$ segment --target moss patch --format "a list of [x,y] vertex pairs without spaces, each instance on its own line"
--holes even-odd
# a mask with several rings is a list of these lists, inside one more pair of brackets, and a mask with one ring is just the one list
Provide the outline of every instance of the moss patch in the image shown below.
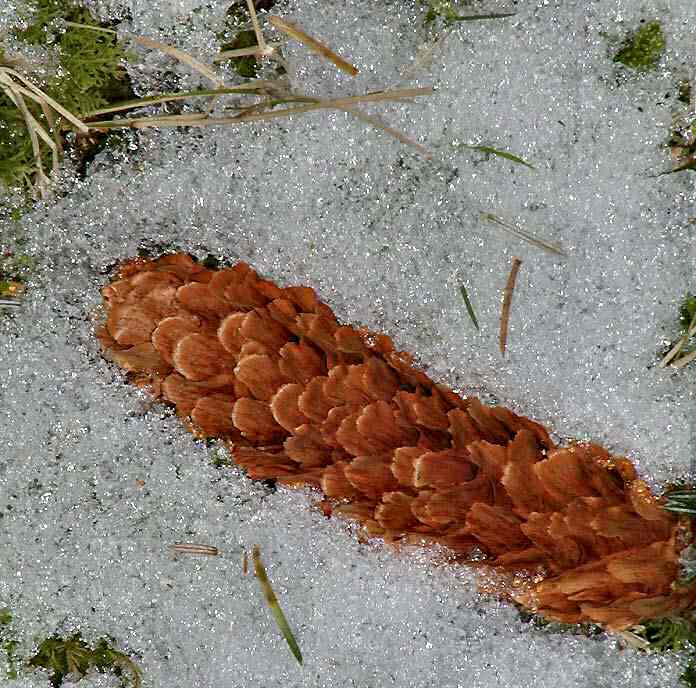
[[[4,672],[6,678],[10,679],[14,679],[18,677],[18,672],[19,660],[16,654],[18,643],[15,637],[11,626],[13,618],[9,609],[5,608],[0,608],[0,653],[4,654],[5,667]],[[3,675],[0,669],[0,677]]]
[[[39,86],[49,95],[79,117],[95,109],[131,97],[132,91],[123,65],[127,55],[112,32],[100,30],[101,26],[87,9],[67,0],[29,0],[28,5],[34,12],[31,23],[24,29],[15,31],[14,35],[22,43],[29,45],[51,45],[57,48],[60,70]],[[30,188],[36,171],[36,162],[24,117],[6,93],[0,91],[0,182],[8,188],[21,187]],[[46,130],[59,125],[47,121],[44,113],[38,104],[26,98],[26,103],[31,113]],[[42,162],[46,169],[50,169],[49,150],[45,147]],[[5,60],[0,47],[0,65]]]
[[644,25],[628,37],[621,48],[614,57],[614,61],[636,70],[647,71],[654,68],[665,50],[666,42],[661,25],[658,21],[653,21]]
[[110,672],[121,677],[123,686],[139,687],[141,680],[141,672],[135,663],[125,654],[114,649],[106,639],[102,639],[92,648],[83,640],[79,632],[67,638],[52,637],[45,640],[40,644],[37,653],[27,662],[30,667],[39,667],[49,671],[52,685],[58,688],[68,674],[83,676],[93,669],[103,673]]

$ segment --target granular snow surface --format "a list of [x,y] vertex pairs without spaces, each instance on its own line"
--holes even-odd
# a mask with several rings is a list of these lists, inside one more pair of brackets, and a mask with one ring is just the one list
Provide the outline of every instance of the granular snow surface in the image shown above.
[[[389,87],[434,85],[435,95],[413,101],[363,106],[432,151],[431,161],[343,112],[321,112],[246,126],[130,133],[98,156],[84,181],[72,182],[67,194],[2,227],[3,247],[32,253],[40,262],[19,310],[0,318],[0,607],[11,607],[24,655],[38,639],[79,629],[87,640],[110,635],[142,666],[145,687],[294,686],[490,688],[667,688],[677,685],[686,660],[678,655],[649,655],[625,648],[616,637],[546,629],[522,621],[515,608],[477,594],[474,574],[446,562],[445,552],[393,551],[359,539],[347,524],[325,519],[311,504],[317,495],[254,484],[233,468],[213,466],[216,449],[192,438],[173,415],[125,383],[121,373],[102,359],[93,334],[101,293],[116,262],[146,246],[245,260],[278,283],[312,285],[342,320],[388,333],[436,379],[462,392],[505,404],[548,425],[559,439],[591,439],[633,459],[647,478],[657,484],[687,474],[696,447],[695,364],[677,372],[656,367],[662,351],[678,334],[677,309],[686,291],[695,291],[694,186],[690,173],[656,176],[671,166],[667,142],[673,114],[687,107],[677,101],[677,82],[694,75],[696,7],[692,0],[504,1],[468,4],[462,12],[516,11],[513,18],[460,24],[433,46],[420,7],[407,0],[298,0],[273,8],[354,61],[361,74],[353,80],[292,41],[283,48],[293,89],[314,95],[358,94]],[[120,31],[171,43],[208,62],[213,59],[227,3],[214,0],[93,0],[89,4],[104,17],[121,17]],[[628,32],[658,17],[669,42],[656,70],[642,74],[626,70],[610,59]],[[242,574],[242,554],[258,543],[274,587],[305,657],[302,668],[295,662],[272,620],[255,577]],[[130,73],[141,95],[156,91],[165,72],[184,89],[207,84],[200,75],[160,54],[143,52]],[[498,352],[500,300],[513,255],[523,260],[512,306],[507,355]],[[565,257],[545,252],[481,219],[489,212],[563,248]],[[171,554],[174,542],[203,542],[220,548],[213,559]],[[467,145],[490,145],[523,156],[535,169],[472,150]],[[48,688],[46,673],[24,673],[10,686]],[[110,688],[118,681],[95,673],[78,682],[81,688]],[[482,328],[473,329],[459,287],[465,284]],[[12,20],[11,3],[0,11],[0,29]]]

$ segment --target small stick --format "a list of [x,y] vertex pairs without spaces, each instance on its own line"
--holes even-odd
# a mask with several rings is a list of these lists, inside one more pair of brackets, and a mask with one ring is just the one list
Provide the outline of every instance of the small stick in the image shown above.
[[219,552],[218,548],[210,545],[191,543],[176,543],[170,547],[175,553],[196,554],[211,556],[217,556]]
[[245,549],[243,553],[242,566],[242,571],[245,576],[248,574],[248,555],[246,550]]
[[275,595],[260,557],[260,550],[258,545],[254,545],[252,552],[255,572],[261,586],[264,596],[274,618],[282,634],[289,646],[292,653],[300,664],[304,663],[299,647]]
[[516,282],[518,273],[522,262],[519,258],[513,257],[511,269],[508,278],[503,294],[502,313],[501,311],[499,342],[500,350],[503,355],[505,354],[512,297]]
[[305,32],[295,25],[288,22],[272,14],[269,18],[270,23],[275,27],[292,38],[302,43],[310,50],[320,55],[333,63],[337,68],[351,76],[355,76],[360,72],[356,67],[335,53],[327,46]]

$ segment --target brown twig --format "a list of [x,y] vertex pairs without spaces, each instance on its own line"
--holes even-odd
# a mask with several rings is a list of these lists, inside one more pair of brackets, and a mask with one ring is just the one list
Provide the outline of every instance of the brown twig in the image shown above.
[[505,354],[512,297],[516,282],[518,273],[522,262],[519,258],[513,257],[511,269],[508,278],[503,294],[502,310],[501,314],[500,325],[499,343],[501,354]]

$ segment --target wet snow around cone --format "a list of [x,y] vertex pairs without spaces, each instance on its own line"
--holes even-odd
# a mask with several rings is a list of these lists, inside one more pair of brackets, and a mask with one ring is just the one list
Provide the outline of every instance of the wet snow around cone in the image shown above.
[[[319,113],[245,127],[139,133],[101,154],[67,196],[24,217],[20,226],[40,264],[19,311],[0,322],[0,606],[11,607],[25,655],[34,640],[79,629],[87,640],[111,634],[143,667],[145,686],[391,686],[677,686],[684,658],[620,650],[616,639],[540,630],[520,620],[514,608],[477,596],[473,574],[461,567],[433,565],[433,553],[388,551],[375,543],[361,544],[347,526],[309,507],[313,496],[252,483],[236,470],[213,467],[214,450],[192,440],[168,410],[152,405],[100,357],[93,333],[100,289],[115,261],[158,246],[241,259],[278,283],[312,285],[342,319],[386,332],[428,368],[429,375],[465,393],[505,404],[552,427],[560,438],[592,439],[633,458],[649,480],[664,481],[687,473],[694,450],[694,366],[676,373],[658,369],[659,352],[676,336],[678,302],[694,284],[694,186],[688,173],[654,178],[670,164],[666,143],[673,112],[680,112],[676,84],[694,73],[696,9],[688,0],[569,7],[561,2],[487,3],[480,11],[517,11],[515,18],[459,25],[408,82],[400,73],[426,39],[420,11],[410,2],[335,2],[300,0],[276,9],[350,59],[362,72],[352,80],[293,42],[285,47],[292,85],[306,93],[336,95],[414,83],[438,87],[434,96],[411,103],[373,105],[367,109],[433,150],[432,163],[343,113]],[[131,13],[120,29],[167,41],[210,61],[226,3],[105,0],[89,3],[104,15]],[[661,20],[669,45],[655,72],[636,74],[613,64],[610,43],[654,17]],[[300,669],[277,631],[255,578],[242,575],[242,551],[256,543],[306,662]],[[166,70],[180,74],[183,89],[203,82],[167,58],[150,52],[129,71],[144,94]],[[497,350],[500,299],[512,255],[524,260],[513,299],[506,359]],[[567,259],[545,253],[480,220],[480,212],[493,213],[563,247]],[[209,543],[222,550],[217,558],[173,557],[168,546],[181,541]],[[469,150],[461,144],[486,144],[521,155],[535,170]],[[459,285],[465,284],[482,327],[476,333],[462,303]],[[44,674],[18,678],[16,686],[49,687]],[[2,227],[4,247],[15,249],[16,225]],[[79,686],[110,686],[110,678],[94,675]],[[3,8],[0,27],[13,16]]]

